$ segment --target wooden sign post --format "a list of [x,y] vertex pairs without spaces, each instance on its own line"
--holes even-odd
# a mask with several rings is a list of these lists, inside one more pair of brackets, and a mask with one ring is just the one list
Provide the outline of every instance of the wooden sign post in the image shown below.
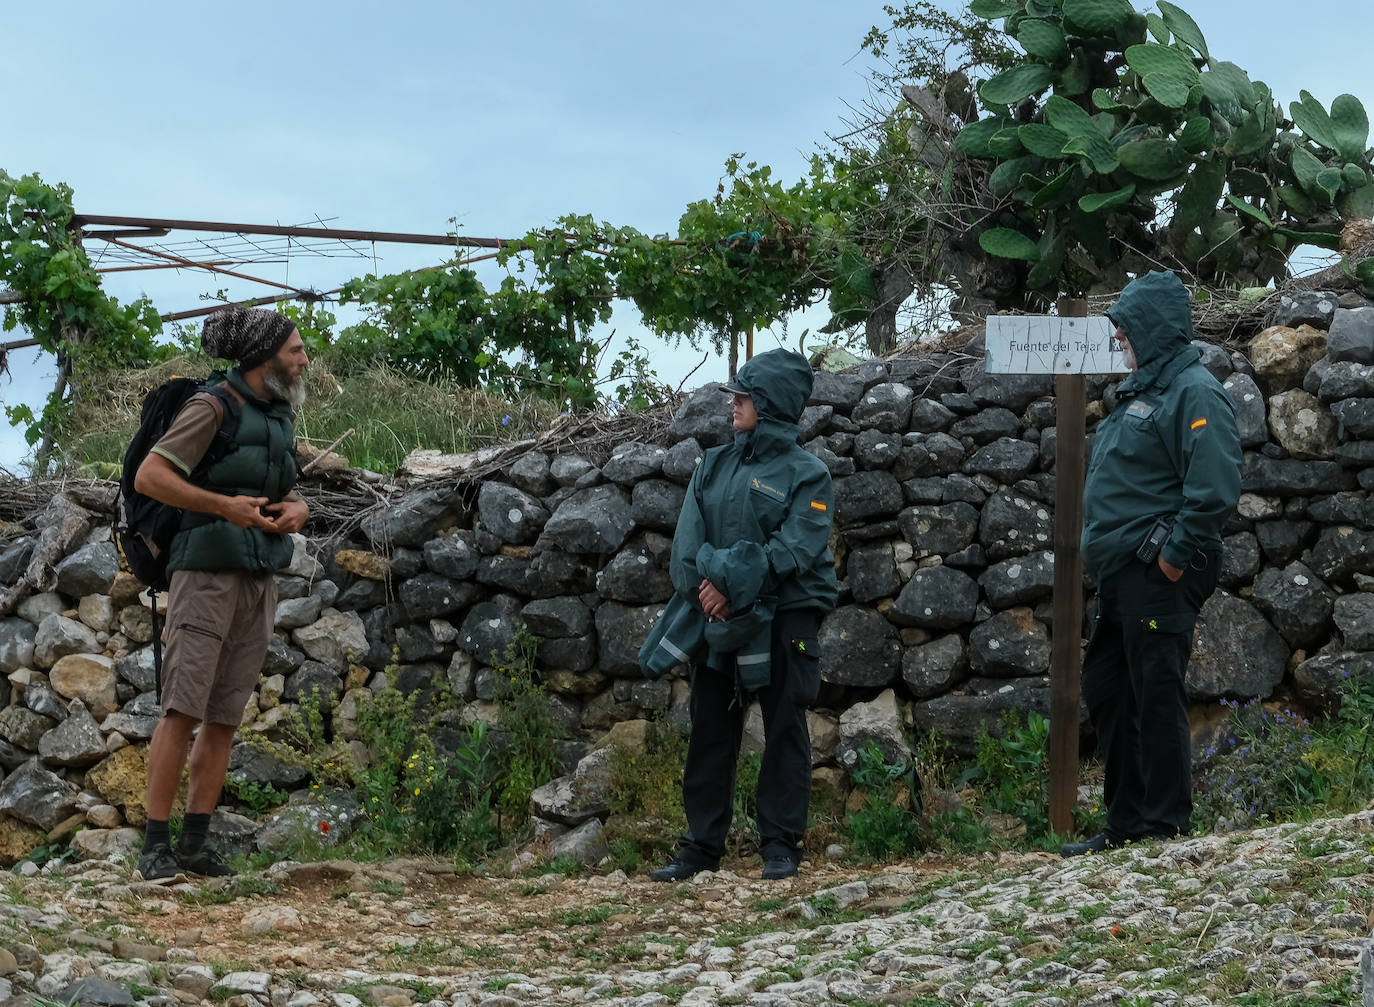
[[1053,609],[1051,679],[1049,823],[1054,832],[1065,837],[1072,832],[1078,782],[1078,717],[1080,690],[1080,653],[1083,610],[1080,544],[1086,447],[1085,424],[1086,407],[1084,374],[1126,372],[1125,362],[1113,344],[1114,325],[1104,317],[1087,318],[1087,302],[1063,297],[1057,304],[1057,316],[989,316],[986,329],[986,370],[990,373],[1055,375],[1056,425]]

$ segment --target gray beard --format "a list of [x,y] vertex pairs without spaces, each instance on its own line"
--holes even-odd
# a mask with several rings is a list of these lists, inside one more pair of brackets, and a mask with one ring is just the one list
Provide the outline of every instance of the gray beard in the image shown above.
[[286,375],[275,369],[269,368],[263,379],[265,388],[272,394],[274,399],[287,402],[293,409],[298,409],[307,400],[307,389],[303,380],[298,379],[293,381]]

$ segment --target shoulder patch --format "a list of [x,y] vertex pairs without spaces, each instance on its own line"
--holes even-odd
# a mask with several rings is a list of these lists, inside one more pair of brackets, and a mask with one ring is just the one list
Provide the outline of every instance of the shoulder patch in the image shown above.
[[817,500],[810,500],[810,507],[812,510],[824,513],[828,510],[827,506],[824,502]]
[[1190,425],[1190,429],[1194,431],[1198,430],[1207,426],[1207,420],[1204,416],[1194,420]]
[[1137,399],[1130,404],[1126,411],[1128,414],[1142,418],[1149,417],[1155,409],[1155,405],[1145,401]]

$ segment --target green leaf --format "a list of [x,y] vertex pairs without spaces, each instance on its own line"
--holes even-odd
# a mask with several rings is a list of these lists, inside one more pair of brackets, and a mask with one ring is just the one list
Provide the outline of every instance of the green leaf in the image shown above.
[[1055,64],[1068,60],[1068,51],[1062,30],[1050,21],[1033,18],[1029,18],[1022,21],[1017,30],[1016,40],[1027,53],[1051,64]]
[[1354,269],[1354,278],[1360,285],[1366,295],[1374,296],[1374,258],[1364,260]]
[[1159,139],[1145,139],[1126,144],[1117,152],[1122,167],[1141,178],[1152,181],[1165,181],[1173,178],[1186,165],[1188,158],[1174,141]]
[[1253,154],[1265,146],[1266,140],[1270,139],[1272,131],[1261,116],[1248,112],[1244,115],[1241,123],[1224,146],[1223,150],[1229,156],[1238,158]]
[[1280,202],[1290,211],[1298,217],[1309,217],[1318,211],[1312,199],[1299,189],[1291,186],[1281,186],[1276,190]]
[[1369,120],[1361,101],[1350,94],[1341,94],[1333,102],[1329,119],[1336,151],[1347,161],[1364,162],[1370,127]]
[[1226,168],[1222,162],[1202,161],[1194,166],[1187,182],[1175,198],[1176,209],[1173,219],[1174,224],[1184,229],[1189,229],[1200,226],[1215,212],[1222,195],[1226,179]]
[[1333,203],[1341,188],[1343,179],[1339,168],[1325,168],[1318,174],[1316,182],[1319,190],[1327,195],[1327,204]]
[[978,89],[979,95],[985,103],[997,105],[1013,105],[1025,98],[1044,91],[1053,83],[1055,75],[1053,68],[1043,64],[1022,64],[1011,68],[980,84]]
[[1290,163],[1295,178],[1303,190],[1312,195],[1316,195],[1319,191],[1317,180],[1318,176],[1326,167],[1322,161],[1301,145],[1294,145],[1290,159]]
[[1254,85],[1244,70],[1233,63],[1222,61],[1212,61],[1208,71],[1201,73],[1200,80],[1204,95],[1217,111],[1232,124],[1239,125],[1245,111],[1254,107],[1257,100]]
[[1097,127],[1087,112],[1070,100],[1059,95],[1051,95],[1045,106],[1045,118],[1048,123],[1068,136],[1063,153],[1083,156],[1094,171],[1104,174],[1114,171],[1119,165],[1118,157],[1111,144]]
[[1228,203],[1240,211],[1268,227],[1273,228],[1273,223],[1269,216],[1261,209],[1246,201],[1234,195],[1228,193],[1225,197]]
[[1168,45],[1171,40],[1171,34],[1163,18],[1153,12],[1146,15],[1148,32],[1160,43]]
[[969,12],[977,16],[988,19],[993,19],[1007,17],[1017,12],[1021,7],[1013,0],[974,0],[969,5]]
[[989,144],[992,137],[1001,130],[1013,124],[1013,120],[1003,116],[993,116],[969,124],[960,131],[955,140],[954,146],[957,151],[969,157],[986,159],[993,157]]
[[993,228],[979,234],[979,246],[987,253],[996,257],[1034,262],[1040,260],[1040,252],[1035,242],[1029,237],[1019,232],[1006,228]]
[[1305,232],[1281,227],[1274,232],[1299,243],[1338,251],[1340,242],[1340,235],[1328,232]]
[[1339,150],[1337,136],[1330,117],[1320,102],[1306,90],[1301,90],[1300,101],[1290,104],[1290,116],[1293,122],[1310,138],[1325,148],[1332,150]]
[[1108,90],[1101,88],[1096,88],[1092,93],[1092,104],[1099,110],[1109,113],[1127,113],[1132,111],[1133,107],[1122,103]]
[[1074,98],[1088,91],[1092,77],[1092,65],[1082,49],[1078,48],[1068,66],[1063,69],[1055,84],[1055,92],[1066,97]]
[[1215,132],[1210,119],[1205,116],[1195,116],[1187,121],[1178,138],[1179,145],[1190,154],[1198,154],[1211,148],[1215,139]]
[[988,147],[992,155],[998,159],[1003,160],[1023,155],[1023,151],[1017,127],[1008,127],[999,131],[991,137],[988,143]]
[[1061,173],[1037,191],[1030,201],[1031,206],[1036,209],[1042,209],[1066,203],[1072,198],[1073,192],[1068,190],[1071,184],[1078,175],[1078,169],[1073,166]]
[[1019,142],[1024,148],[1034,154],[1050,159],[1061,157],[1068,138],[1063,132],[1050,125],[1042,123],[1030,123],[1018,127]]
[[1157,5],[1164,21],[1173,35],[1196,51],[1205,59],[1210,58],[1206,42],[1202,32],[1192,17],[1186,12],[1166,0],[1159,0]]
[[1132,7],[1123,0],[1063,0],[1063,14],[1067,27],[1089,37],[1111,36],[1118,28],[1123,26],[1134,12]]
[[1257,171],[1246,168],[1233,168],[1228,175],[1228,188],[1231,193],[1241,196],[1268,197],[1271,192],[1271,183],[1267,176]]
[[1014,158],[1000,163],[993,172],[988,183],[989,191],[999,197],[1007,195],[1014,191],[1020,183],[1022,174],[1038,172],[1043,164],[1043,160],[1032,155]]
[[1336,208],[1345,220],[1360,219],[1368,220],[1374,217],[1374,184],[1367,184],[1362,186],[1349,189],[1343,192],[1337,197]]
[[1146,74],[1156,73],[1170,75],[1186,81],[1190,84],[1200,82],[1200,73],[1189,58],[1181,51],[1175,47],[1151,43],[1129,46],[1125,54],[1129,67],[1143,78]]
[[1190,88],[1188,82],[1174,75],[1165,73],[1147,73],[1142,78],[1142,83],[1149,94],[1160,104],[1172,109],[1183,109],[1189,104]]
[[1056,286],[1066,252],[1067,242],[1063,233],[1056,233],[1052,223],[1046,230],[1037,246],[1040,257],[1027,274],[1026,285],[1033,289],[1052,288]]
[[1105,193],[1095,193],[1081,197],[1079,201],[1079,208],[1089,214],[1095,213],[1128,203],[1136,193],[1136,187],[1133,183],[1113,192]]

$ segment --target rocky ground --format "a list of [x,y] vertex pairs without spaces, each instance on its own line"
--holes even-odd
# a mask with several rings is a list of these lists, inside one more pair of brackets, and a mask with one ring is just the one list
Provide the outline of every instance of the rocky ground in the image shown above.
[[653,884],[642,875],[470,877],[432,861],[277,863],[264,872],[222,882],[157,885],[131,881],[128,866],[97,862],[51,866],[31,876],[11,874],[0,899],[0,995],[26,1007],[52,1000],[159,1007],[212,1001],[243,1007],[357,1006],[571,1004],[855,1004],[1173,1005],[1374,1004],[1374,978],[1369,956],[1374,864],[1374,809],[1342,819],[1146,845],[1073,861],[1038,853],[954,860],[929,857],[879,868],[810,864],[791,882],[763,882],[746,862],[675,885]]

